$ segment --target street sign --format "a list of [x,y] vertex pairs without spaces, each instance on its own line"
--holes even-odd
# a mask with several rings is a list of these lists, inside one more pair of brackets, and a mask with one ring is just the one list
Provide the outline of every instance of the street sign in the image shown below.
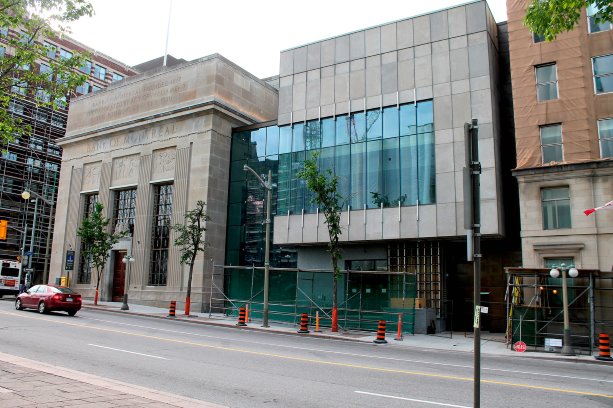
[[517,341],[514,345],[513,347],[516,352],[525,352],[527,348],[527,344],[522,341]]
[[70,271],[74,270],[74,265],[75,251],[71,250],[67,250],[66,252],[65,265],[65,270]]

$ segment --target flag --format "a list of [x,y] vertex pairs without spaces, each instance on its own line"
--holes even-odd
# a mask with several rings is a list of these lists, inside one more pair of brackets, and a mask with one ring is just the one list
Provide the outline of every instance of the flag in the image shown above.
[[584,213],[587,216],[598,210],[604,209],[613,210],[613,200],[608,202],[602,206],[590,209],[585,210]]

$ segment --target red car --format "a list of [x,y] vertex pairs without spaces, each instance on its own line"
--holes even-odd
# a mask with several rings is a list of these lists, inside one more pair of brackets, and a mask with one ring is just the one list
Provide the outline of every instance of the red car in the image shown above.
[[66,311],[70,316],[74,316],[81,307],[81,295],[68,287],[53,285],[36,285],[18,296],[15,302],[15,309],[20,310],[27,308],[37,309],[42,314],[55,310]]

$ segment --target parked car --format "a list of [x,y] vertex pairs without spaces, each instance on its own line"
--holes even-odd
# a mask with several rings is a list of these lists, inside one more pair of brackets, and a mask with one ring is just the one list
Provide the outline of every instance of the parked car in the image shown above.
[[36,285],[31,288],[17,297],[15,303],[15,308],[18,310],[29,308],[37,309],[42,314],[52,311],[66,311],[70,316],[74,316],[81,307],[81,295],[67,287],[56,285]]

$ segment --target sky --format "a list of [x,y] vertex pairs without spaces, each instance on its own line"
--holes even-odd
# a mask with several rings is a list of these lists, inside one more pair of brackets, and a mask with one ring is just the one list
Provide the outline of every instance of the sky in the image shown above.
[[[280,51],[358,30],[468,2],[468,0],[312,0],[305,1],[266,0],[91,0],[96,16],[83,18],[72,25],[72,38],[127,65],[135,65],[164,55],[168,26],[168,54],[178,58],[191,60],[215,53],[220,54],[260,78],[277,75],[279,70],[279,59]],[[506,0],[487,0],[496,22],[506,21]]]

